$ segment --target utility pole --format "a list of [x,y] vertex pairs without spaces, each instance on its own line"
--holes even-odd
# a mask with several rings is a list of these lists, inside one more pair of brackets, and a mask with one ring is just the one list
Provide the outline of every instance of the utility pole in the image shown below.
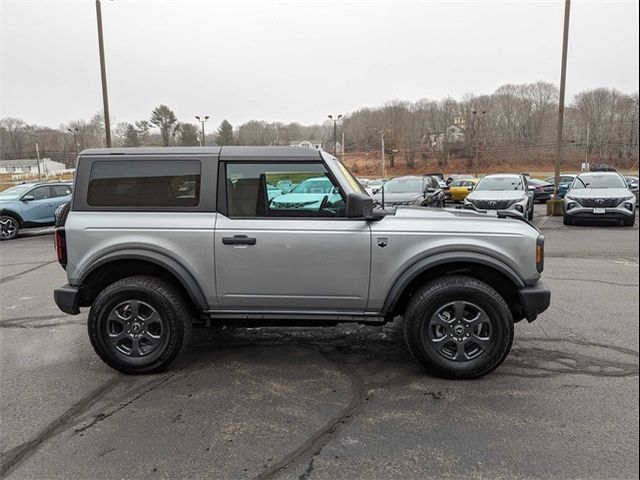
[[108,98],[107,88],[106,69],[104,47],[101,5],[100,0],[96,0],[96,10],[98,34],[99,49],[103,98],[104,120],[105,125],[106,147],[111,149],[111,137],[110,122]]
[[384,134],[384,130],[382,130],[381,133],[381,150],[382,170],[382,179],[386,178],[385,177],[385,151]]
[[334,146],[333,150],[333,154],[337,157],[337,122],[341,119],[343,115],[341,114],[334,118],[333,115],[328,115],[328,117],[333,123],[333,142]]
[[344,163],[345,147],[345,135],[344,130],[341,135],[341,159]]
[[475,177],[478,178],[479,174],[479,154],[480,144],[481,122],[481,116],[477,114],[479,113],[483,116],[486,114],[486,110],[483,110],[480,112],[477,110],[473,110],[472,113],[476,122],[476,137],[475,160]]
[[42,174],[40,162],[40,156],[39,149],[38,138],[34,133],[31,137],[35,144],[36,156],[37,163],[38,177],[39,182],[42,178]]
[[589,171],[589,159],[588,161],[589,154],[590,134],[590,126],[588,123],[587,128],[587,137],[586,141],[585,158],[585,171]]
[[195,117],[201,124],[201,133],[200,146],[204,146],[205,144],[205,124],[209,118],[207,114],[206,117],[205,115],[202,120],[200,116],[195,116]]
[[75,147],[76,155],[77,157],[79,154],[79,145],[77,141],[77,132],[80,130],[77,128],[67,128],[67,131],[73,134],[74,143]]
[[570,10],[571,0],[565,0],[563,35],[561,70],[557,132],[556,151],[554,190],[554,198],[548,202],[547,215],[559,216],[563,214],[562,209],[562,202],[559,193],[559,186],[563,141],[563,129],[565,102],[566,72],[568,45]]

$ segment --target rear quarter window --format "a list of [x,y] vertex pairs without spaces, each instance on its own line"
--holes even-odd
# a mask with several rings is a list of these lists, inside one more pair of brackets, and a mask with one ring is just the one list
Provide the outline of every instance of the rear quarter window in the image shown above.
[[200,204],[201,162],[192,160],[124,160],[122,161],[96,161],[92,166],[88,185],[87,204],[91,206],[102,207],[195,207]]

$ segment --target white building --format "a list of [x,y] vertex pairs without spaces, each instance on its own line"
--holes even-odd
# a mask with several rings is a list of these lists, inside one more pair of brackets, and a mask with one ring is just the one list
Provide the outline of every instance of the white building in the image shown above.
[[[0,160],[0,174],[37,174],[38,170],[37,159],[19,159],[17,160]],[[68,169],[63,163],[53,161],[49,158],[44,158],[40,160],[40,165],[41,173],[50,175]]]
[[445,144],[459,144],[465,141],[464,123],[459,125],[452,125],[447,129],[446,133],[434,134],[429,135],[428,139],[430,147],[437,150],[442,150]]
[[292,142],[291,141],[290,146],[296,146],[316,149],[317,150],[322,150],[323,146],[322,142],[313,140],[311,141],[303,140],[305,141],[296,142]]

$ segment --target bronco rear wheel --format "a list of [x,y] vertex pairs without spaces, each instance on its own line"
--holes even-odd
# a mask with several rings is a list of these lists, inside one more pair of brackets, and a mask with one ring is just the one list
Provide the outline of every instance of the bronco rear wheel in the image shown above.
[[499,366],[509,353],[513,341],[514,327],[512,315],[504,299],[489,285],[474,278],[462,276],[452,276],[438,279],[420,288],[411,299],[405,313],[405,336],[408,347],[413,355],[428,371],[445,378],[464,379],[478,378],[490,372]]
[[191,330],[191,320],[187,306],[179,291],[168,282],[159,278],[147,276],[134,276],[117,281],[106,288],[97,296],[91,308],[88,319],[88,331],[93,348],[103,361],[113,368],[125,373],[149,373],[161,370],[170,364],[188,342]]

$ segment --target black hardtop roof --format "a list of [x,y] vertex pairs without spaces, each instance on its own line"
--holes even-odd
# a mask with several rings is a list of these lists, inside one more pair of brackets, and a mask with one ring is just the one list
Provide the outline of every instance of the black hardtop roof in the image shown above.
[[116,160],[123,156],[196,156],[201,155],[216,156],[218,160],[225,161],[229,160],[278,161],[321,160],[321,152],[314,149],[303,147],[243,146],[226,146],[224,147],[156,147],[87,149],[80,153],[80,158],[97,156],[106,157]]

